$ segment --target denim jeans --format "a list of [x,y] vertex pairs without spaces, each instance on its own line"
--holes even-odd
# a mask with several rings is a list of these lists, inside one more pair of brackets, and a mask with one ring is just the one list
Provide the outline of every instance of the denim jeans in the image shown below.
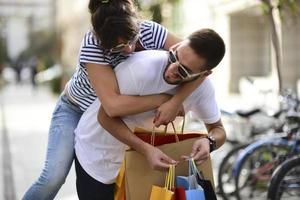
[[53,113],[48,137],[48,141],[47,154],[45,164],[42,172],[37,180],[27,191],[22,199],[25,200],[50,200],[54,199],[59,190],[65,181],[71,167],[74,157],[74,131],[83,112],[77,107],[69,101],[65,95],[61,95],[58,100],[57,104]]

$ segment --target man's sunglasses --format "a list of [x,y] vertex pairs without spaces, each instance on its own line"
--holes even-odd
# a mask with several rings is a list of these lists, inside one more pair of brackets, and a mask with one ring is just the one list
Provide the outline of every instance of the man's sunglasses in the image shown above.
[[208,71],[203,71],[199,73],[192,73],[188,72],[190,71],[188,67],[185,66],[180,63],[177,56],[177,51],[173,52],[175,51],[170,50],[169,53],[169,62],[172,63],[178,63],[178,68],[177,68],[179,76],[180,76],[183,81],[184,81],[196,78],[200,76],[205,74]]
[[124,48],[129,46],[131,48],[138,40],[140,36],[138,33],[134,38],[130,40],[126,43],[123,43],[118,45],[114,47],[109,50],[110,53],[117,53],[122,52]]

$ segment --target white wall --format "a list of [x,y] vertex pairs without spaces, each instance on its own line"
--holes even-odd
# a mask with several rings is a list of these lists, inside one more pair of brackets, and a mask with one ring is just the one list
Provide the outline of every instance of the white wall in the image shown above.
[[28,38],[28,34],[29,32],[28,27],[26,23],[26,19],[22,18],[10,18],[7,23],[7,29],[6,34],[7,32],[7,42],[8,54],[11,59],[17,58],[17,57],[21,52],[27,48],[29,43]]
[[90,15],[88,9],[88,1],[78,0],[66,0],[62,1],[58,1],[58,11],[57,22],[59,29],[61,32],[62,42],[63,40],[61,60],[62,59],[63,66],[67,67],[69,71],[73,71],[77,64],[78,58],[78,54],[81,42],[84,35],[90,28]]
[[[3,27],[0,28],[5,29],[5,37],[7,40],[9,58],[13,59],[17,58],[20,52],[27,48],[29,44],[29,32],[46,28],[51,25],[52,15],[52,8],[50,2],[53,0],[15,0],[13,1],[7,1],[3,2],[0,6],[0,17],[4,19]],[[28,20],[31,16],[33,18],[32,22],[32,27],[28,27]],[[33,30],[29,29],[32,28]]]

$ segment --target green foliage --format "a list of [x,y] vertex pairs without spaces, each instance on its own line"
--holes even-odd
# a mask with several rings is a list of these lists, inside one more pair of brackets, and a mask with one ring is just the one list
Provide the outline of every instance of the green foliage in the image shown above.
[[61,92],[61,88],[62,76],[58,76],[60,77],[57,77],[51,80],[50,85],[51,91],[55,94],[59,94]]
[[141,9],[141,5],[139,1],[140,0],[134,0],[134,4],[140,12]]
[[161,4],[154,4],[150,7],[150,11],[152,12],[152,20],[160,24],[161,22],[162,24],[162,17]]
[[5,40],[0,37],[0,65],[6,62],[8,62],[8,57],[6,45],[4,41]]
[[264,12],[265,13],[269,13],[271,9],[276,8],[277,8],[280,14],[281,18],[282,18],[283,15],[281,14],[285,11],[288,12],[293,15],[297,15],[299,13],[299,9],[298,4],[296,0],[277,0],[275,1],[275,5],[272,5],[271,0],[261,0],[262,4],[262,8]]

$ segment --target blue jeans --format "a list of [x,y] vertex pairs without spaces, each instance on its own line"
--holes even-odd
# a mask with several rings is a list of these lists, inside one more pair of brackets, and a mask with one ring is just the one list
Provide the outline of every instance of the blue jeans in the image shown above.
[[58,100],[57,104],[53,113],[48,137],[48,141],[47,154],[45,164],[42,172],[40,176],[34,184],[27,191],[22,199],[25,200],[49,200],[54,198],[65,181],[71,167],[74,157],[74,131],[83,112],[77,107],[69,101],[65,95],[61,95]]

